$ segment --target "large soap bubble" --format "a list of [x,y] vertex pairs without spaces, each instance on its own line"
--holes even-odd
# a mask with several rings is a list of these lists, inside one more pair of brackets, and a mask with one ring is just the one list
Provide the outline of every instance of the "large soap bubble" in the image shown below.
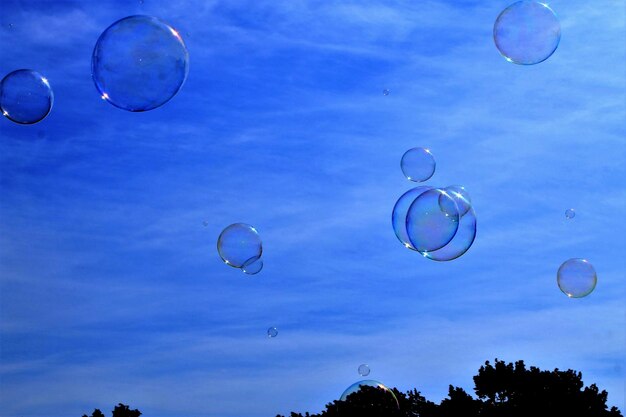
[[34,124],[44,119],[50,112],[53,105],[54,97],[52,89],[47,79],[36,71],[28,69],[20,69],[10,73],[4,77],[0,83],[0,109],[3,115],[13,122],[21,124]]
[[509,61],[517,64],[528,65],[536,64],[544,61],[552,55],[557,48],[560,40],[561,30],[559,22],[555,14],[548,5],[540,2],[524,0],[514,3],[501,12],[494,25],[493,35],[496,46],[502,55]]
[[458,229],[460,216],[458,208],[453,198],[448,195],[444,190],[435,188],[426,191],[420,194],[413,202],[409,208],[406,219],[406,229],[411,245],[419,252],[434,251],[443,247],[449,243],[455,235]]
[[358,399],[361,395],[366,396],[373,406],[376,406],[376,411],[395,410],[399,409],[399,404],[394,392],[380,382],[373,380],[363,380],[353,384],[344,391],[339,400],[349,402],[353,401],[358,404]]
[[237,268],[241,268],[246,265],[250,265],[262,256],[262,243],[259,235],[257,231],[253,226],[242,223],[236,223],[230,225],[224,229],[218,237],[217,246],[218,252],[223,261],[230,266]]
[[405,152],[401,159],[401,169],[406,178],[415,182],[422,182],[431,178],[435,171],[436,163],[434,158],[430,150],[420,147],[416,147]]
[[594,290],[597,283],[597,276],[594,267],[587,260],[579,258],[572,258],[563,263],[558,270],[557,275],[557,283],[562,292],[571,298],[581,298],[587,296]]
[[[465,187],[458,185],[453,185],[445,188],[446,194],[453,199],[457,206],[459,211],[459,216],[464,216],[468,212],[471,207],[471,200],[470,196]],[[443,198],[441,198],[440,203],[445,207],[446,200]]]
[[141,15],[137,15],[124,18],[114,23],[101,34],[94,48],[92,59],[92,73],[95,84],[102,97],[115,106],[128,111],[137,112],[152,110],[164,104],[177,94],[186,79],[188,72],[188,54],[187,49],[179,33],[166,23],[154,17]]

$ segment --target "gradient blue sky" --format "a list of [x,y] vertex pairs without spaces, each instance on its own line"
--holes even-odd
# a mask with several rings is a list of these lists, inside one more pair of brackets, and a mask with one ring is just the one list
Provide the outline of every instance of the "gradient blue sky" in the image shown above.
[[[403,390],[418,388],[429,400],[441,401],[451,383],[472,392],[472,377],[486,359],[520,360],[547,369],[575,369],[610,393],[608,403],[624,409],[626,358],[625,210],[626,10],[622,1],[559,0],[550,3],[562,22],[562,41],[554,56],[540,65],[525,67],[505,62],[491,39],[493,21],[509,1],[319,1],[303,0],[39,1],[0,0],[0,77],[18,68],[33,68],[47,76],[55,92],[55,106],[47,119],[31,127],[0,120],[0,411],[2,417],[77,417],[98,407],[107,413],[120,401],[140,409],[148,417],[260,417],[293,411],[319,411],[358,378],[357,365],[368,362],[374,379]],[[160,17],[181,31],[190,53],[190,74],[179,95],[162,107],[146,113],[127,113],[101,100],[90,77],[91,52],[100,33],[114,21],[136,13]],[[428,185],[464,184],[473,198],[479,229],[475,244],[465,256],[453,262],[435,263],[403,248],[391,230],[390,213],[397,198],[412,186],[398,168],[403,152],[414,146],[430,147],[439,165]],[[222,263],[214,246],[221,229],[235,221],[256,225],[264,242],[265,270],[252,278]],[[556,271],[564,259],[586,257],[598,270],[598,288],[586,299],[568,299],[556,286]],[[265,337],[269,326],[280,328],[277,339]],[[563,211],[575,207],[576,218],[566,222]]]

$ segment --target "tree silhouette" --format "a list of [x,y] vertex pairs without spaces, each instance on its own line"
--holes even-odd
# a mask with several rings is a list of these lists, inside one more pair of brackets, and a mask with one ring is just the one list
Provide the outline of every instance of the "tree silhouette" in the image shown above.
[[[119,403],[112,412],[112,417],[139,417],[142,413],[138,409],[132,410],[129,409],[129,406]],[[95,409],[90,417],[105,417],[103,413],[99,409]],[[86,414],[81,417],[88,417]]]
[[345,401],[334,401],[326,405],[326,409],[319,414],[299,414],[292,412],[289,417],[484,417],[527,417],[531,415],[582,417],[623,417],[620,411],[614,406],[608,411],[606,403],[608,394],[605,390],[600,392],[595,383],[585,388],[580,372],[569,370],[542,371],[534,366],[527,369],[523,361],[508,364],[497,359],[493,365],[488,361],[480,368],[477,375],[473,377],[477,399],[460,388],[449,386],[448,396],[438,405],[427,400],[415,389],[404,394],[393,388],[400,407],[390,405],[376,388],[362,386],[359,391],[347,397]]

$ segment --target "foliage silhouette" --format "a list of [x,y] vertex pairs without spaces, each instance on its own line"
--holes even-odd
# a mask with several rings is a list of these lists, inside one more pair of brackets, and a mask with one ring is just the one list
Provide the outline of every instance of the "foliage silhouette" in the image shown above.
[[427,400],[415,389],[406,393],[393,389],[398,401],[399,407],[390,407],[380,400],[380,394],[376,388],[366,387],[351,395],[344,401],[334,401],[326,405],[326,409],[317,414],[291,412],[290,417],[500,417],[526,417],[534,415],[580,417],[623,417],[622,413],[615,407],[608,409],[606,403],[608,394],[604,390],[600,392],[595,384],[584,387],[581,373],[570,370],[542,371],[532,365],[528,370],[523,361],[508,364],[497,359],[493,365],[488,361],[480,368],[477,375],[473,377],[477,399],[458,387],[449,386],[448,396],[438,405]]
[[[119,403],[114,409],[112,412],[112,417],[139,417],[142,413],[137,409],[133,410],[129,409],[129,406]],[[105,417],[103,413],[99,409],[95,409],[90,417]],[[81,417],[88,417],[86,414]]]

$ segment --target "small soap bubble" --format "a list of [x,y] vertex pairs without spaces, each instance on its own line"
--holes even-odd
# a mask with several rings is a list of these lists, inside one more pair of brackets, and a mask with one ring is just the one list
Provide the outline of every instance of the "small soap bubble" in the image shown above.
[[264,265],[263,260],[259,258],[254,258],[256,259],[253,259],[249,262],[244,263],[244,264],[241,269],[243,273],[250,275],[254,275],[258,273],[262,270]]
[[597,282],[597,276],[594,267],[585,259],[577,258],[573,258],[564,262],[559,268],[557,274],[557,283],[561,291],[571,298],[581,298],[587,296],[595,289]]
[[257,231],[253,226],[243,223],[236,223],[230,225],[224,229],[218,237],[217,246],[218,252],[223,261],[228,265],[237,268],[241,268],[246,264],[252,263],[256,259],[260,258],[262,253],[262,243],[259,235]]
[[47,79],[42,75],[36,71],[28,69],[19,69],[8,74],[0,82],[0,109],[5,117],[14,122],[20,124],[34,124],[44,119],[50,112],[52,108],[54,100],[54,95],[51,87]]
[[92,76],[97,89],[103,99],[117,107],[128,111],[139,112],[151,110],[163,105],[176,95],[181,88],[188,74],[188,54],[187,49],[179,33],[166,23],[154,17],[141,15],[137,15],[124,18],[114,23],[103,32],[96,43],[92,57]]
[[362,364],[358,367],[358,371],[359,375],[364,376],[368,376],[370,373],[370,369],[368,365],[366,364]]
[[209,223],[207,222],[209,221],[203,221],[203,226],[206,227],[207,227]]
[[523,0],[512,4],[500,13],[494,25],[493,34],[495,44],[500,53],[509,61],[516,64],[527,65],[539,64],[549,58],[557,48],[560,41],[561,33],[560,24],[555,14],[547,4],[534,1]]
[[565,211],[565,217],[568,219],[572,219],[574,218],[576,214],[574,209],[570,208]]
[[390,409],[399,409],[399,403],[394,393],[387,387],[379,381],[371,380],[363,380],[353,384],[344,391],[340,397],[340,401],[344,401],[349,403],[352,401],[358,401],[359,394],[366,396],[371,404],[375,404],[376,409],[370,409],[370,411],[390,411]]
[[384,89],[383,91],[383,95],[388,96],[390,93],[391,92],[387,89]]
[[422,182],[431,178],[435,171],[436,163],[434,158],[430,150],[420,147],[416,147],[405,152],[401,160],[401,168],[403,173],[408,180],[415,182]]
[[[444,188],[448,196],[452,198],[456,204],[458,208],[460,216],[464,216],[471,208],[471,199],[468,192],[463,186],[457,185],[452,185]],[[442,200],[441,203],[444,204],[446,200]]]
[[269,338],[274,338],[278,335],[278,331],[276,327],[271,327],[267,330],[267,334]]

